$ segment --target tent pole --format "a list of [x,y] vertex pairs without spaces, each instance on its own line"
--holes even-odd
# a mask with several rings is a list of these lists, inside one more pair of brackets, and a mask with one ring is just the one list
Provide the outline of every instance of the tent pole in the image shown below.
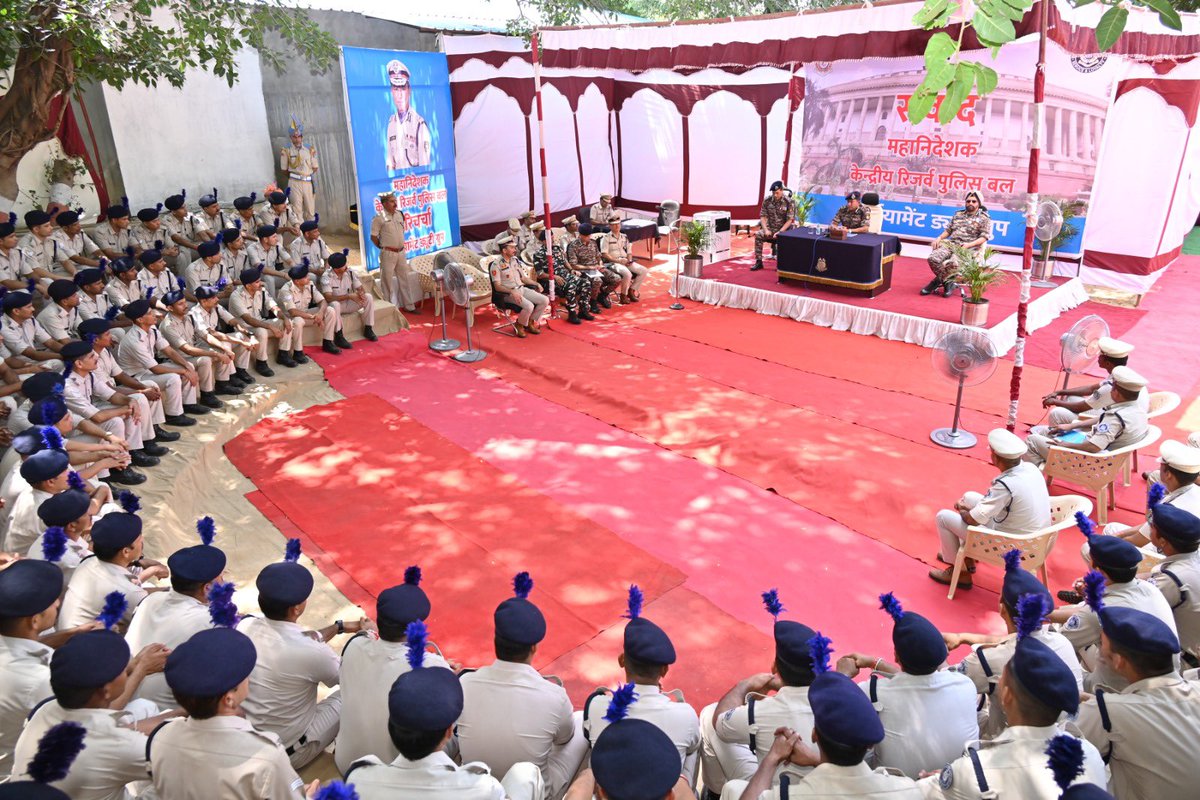
[[548,287],[549,303],[546,315],[548,321],[556,317],[555,296],[555,265],[554,261],[551,210],[549,195],[541,86],[541,63],[539,43],[539,31],[535,29],[531,37],[531,50],[535,89],[535,98],[539,146],[539,156],[541,175],[541,183],[543,196],[544,242],[546,250],[549,276]]
[[1034,235],[1037,217],[1039,182],[1040,146],[1045,124],[1044,95],[1048,20],[1051,0],[1039,0],[1039,40],[1038,55],[1033,87],[1034,114],[1032,139],[1028,165],[1026,208],[1026,226],[1023,246],[1019,304],[1017,314],[1017,334],[1010,388],[1010,402],[1006,427],[1010,431],[1015,431],[1027,333],[1027,316],[1030,293]]

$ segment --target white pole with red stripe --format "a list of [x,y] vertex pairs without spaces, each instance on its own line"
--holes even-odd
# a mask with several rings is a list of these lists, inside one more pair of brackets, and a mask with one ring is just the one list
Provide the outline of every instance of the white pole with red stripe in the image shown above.
[[1014,355],[1014,364],[1010,384],[1010,403],[1006,428],[1011,432],[1016,428],[1027,331],[1027,316],[1030,293],[1034,236],[1039,198],[1040,145],[1045,127],[1045,115],[1044,96],[1048,21],[1050,0],[1040,0],[1039,17],[1039,49],[1033,88],[1034,107],[1032,140],[1029,159],[1025,216],[1026,226],[1022,256],[1019,304],[1017,314],[1017,337]]
[[548,286],[549,302],[547,313],[547,320],[555,317],[555,266],[552,245],[553,241],[546,152],[545,147],[544,121],[541,88],[541,63],[538,31],[535,29],[531,37],[531,46],[535,88],[535,100],[539,146],[539,155],[543,201],[544,236],[549,276]]

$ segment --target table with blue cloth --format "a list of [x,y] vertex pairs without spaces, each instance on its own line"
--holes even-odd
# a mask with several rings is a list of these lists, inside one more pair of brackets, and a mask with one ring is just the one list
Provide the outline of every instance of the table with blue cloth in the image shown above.
[[815,284],[830,291],[872,297],[890,290],[893,264],[900,251],[900,239],[893,235],[860,233],[845,239],[833,239],[807,228],[789,230],[778,235],[775,242],[778,278],[780,282],[797,282]]

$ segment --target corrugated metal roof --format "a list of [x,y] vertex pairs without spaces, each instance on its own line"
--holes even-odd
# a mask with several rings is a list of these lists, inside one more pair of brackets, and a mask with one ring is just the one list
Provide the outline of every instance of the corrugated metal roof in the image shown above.
[[[505,32],[509,20],[521,17],[522,8],[516,0],[438,0],[426,3],[406,2],[383,2],[379,0],[291,0],[290,4],[298,7],[359,13],[363,15],[423,28],[446,31]],[[587,25],[644,22],[643,18],[622,14],[585,11],[581,23]],[[531,20],[538,21],[536,9],[526,8],[525,13]]]

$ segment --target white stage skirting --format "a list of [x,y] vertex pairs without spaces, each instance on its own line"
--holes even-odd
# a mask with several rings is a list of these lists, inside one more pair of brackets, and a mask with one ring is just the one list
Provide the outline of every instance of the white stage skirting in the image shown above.
[[[957,323],[936,320],[842,303],[832,300],[761,289],[680,275],[677,283],[678,295],[711,305],[752,310],[762,314],[786,317],[835,330],[905,342],[931,348],[945,333],[967,327]],[[1076,277],[1030,302],[1027,315],[1027,331],[1032,332],[1050,323],[1065,311],[1077,307],[1089,299],[1082,282]],[[1015,346],[1017,334],[1017,317],[1014,313],[990,327],[981,329],[991,338],[998,355],[1003,355]]]

